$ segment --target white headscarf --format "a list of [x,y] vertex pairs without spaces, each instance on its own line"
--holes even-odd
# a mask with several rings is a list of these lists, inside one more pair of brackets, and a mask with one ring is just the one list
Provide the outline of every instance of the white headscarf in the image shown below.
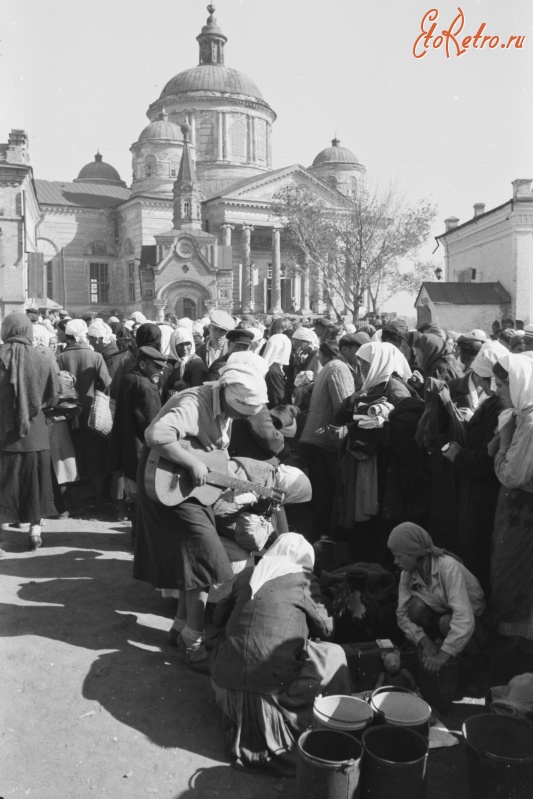
[[97,339],[102,338],[103,340],[103,344],[109,344],[112,340],[114,335],[111,328],[101,318],[95,318],[88,327],[87,335]]
[[361,346],[357,352],[357,357],[362,359],[370,364],[370,368],[361,389],[362,392],[367,392],[375,386],[381,383],[388,381],[394,372],[404,379],[408,379],[412,374],[408,364],[402,353],[392,343],[383,343],[376,341],[372,341]]
[[502,357],[508,354],[508,350],[501,344],[497,341],[490,340],[483,344],[471,365],[473,372],[481,378],[493,378],[493,365]]
[[169,324],[163,323],[158,325],[161,331],[160,351],[164,355],[168,356],[171,352],[170,347],[170,343],[174,330]]
[[191,331],[193,330],[193,320],[188,317],[183,317],[185,318],[178,319],[178,327],[185,328]]
[[47,347],[49,346],[50,339],[56,335],[55,333],[50,333],[44,325],[37,323],[33,325],[33,342],[34,346],[41,345]]
[[533,406],[533,359],[522,354],[512,354],[507,351],[504,355],[498,358],[499,363],[509,374],[509,386],[511,401],[515,410],[522,411],[529,409]]
[[291,340],[283,333],[275,334],[269,338],[262,356],[265,360],[268,366],[270,366],[274,363],[285,365],[289,365],[292,347],[291,346]]
[[[178,326],[176,329],[171,331],[171,335],[169,345],[171,356],[180,363],[184,365],[188,362],[195,353],[195,345],[192,331],[183,327]],[[177,350],[177,346],[182,343],[190,343],[192,346],[189,354],[184,356],[179,356]]]
[[312,489],[310,480],[299,468],[290,466],[281,463],[277,468],[275,480],[275,486],[284,492],[285,496],[283,504],[294,504],[308,502],[312,499]]
[[260,348],[263,343],[263,331],[255,327],[251,327],[247,329],[253,333],[253,339],[251,345],[251,349],[253,353]]
[[138,311],[134,311],[131,315],[130,319],[134,321],[135,325],[140,325],[146,322],[147,320],[145,316],[142,312]]
[[315,559],[315,554],[312,546],[302,535],[295,533],[283,533],[266,552],[254,570],[250,581],[250,585],[253,599],[265,583],[282,576],[312,571]]
[[293,334],[292,339],[308,342],[312,345],[314,349],[318,349],[319,343],[318,337],[314,331],[308,328],[304,327],[300,327],[295,330]]
[[69,320],[65,328],[65,335],[74,337],[77,343],[87,343],[87,332],[88,330],[87,325],[84,320],[78,318]]
[[250,351],[241,351],[230,354],[226,365],[241,364],[248,365],[253,368],[259,373],[261,377],[265,376],[268,370],[268,366],[262,357]]
[[203,383],[213,387],[214,415],[217,416],[222,414],[220,402],[220,390],[224,387],[224,397],[229,406],[245,416],[256,415],[268,401],[268,395],[265,381],[256,364],[244,363],[238,360],[229,360],[238,355],[253,355],[253,353],[236,353],[230,356],[226,365],[220,371],[218,381]]

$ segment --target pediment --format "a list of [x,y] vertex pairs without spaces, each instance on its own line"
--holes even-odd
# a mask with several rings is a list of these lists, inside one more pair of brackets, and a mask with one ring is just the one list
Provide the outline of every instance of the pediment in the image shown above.
[[211,201],[254,203],[260,204],[272,202],[274,197],[281,191],[291,186],[301,186],[310,190],[328,206],[333,207],[343,207],[347,201],[343,195],[301,165],[295,165],[244,180],[229,186],[218,196],[207,201],[208,205]]
[[154,268],[155,272],[160,274],[170,267],[180,269],[186,277],[191,270],[200,276],[206,276],[216,271],[217,247],[218,243],[216,237],[210,235],[198,236],[186,231],[173,231],[174,236],[166,238],[165,234],[156,237],[160,246],[161,260]]

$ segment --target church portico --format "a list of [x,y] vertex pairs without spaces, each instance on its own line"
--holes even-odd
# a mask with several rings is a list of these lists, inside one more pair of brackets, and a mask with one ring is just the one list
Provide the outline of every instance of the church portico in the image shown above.
[[154,304],[157,310],[158,321],[163,321],[165,314],[174,314],[179,318],[188,317],[194,320],[201,318],[215,305],[216,287],[214,280],[211,286],[197,280],[186,278],[164,285],[159,288]]

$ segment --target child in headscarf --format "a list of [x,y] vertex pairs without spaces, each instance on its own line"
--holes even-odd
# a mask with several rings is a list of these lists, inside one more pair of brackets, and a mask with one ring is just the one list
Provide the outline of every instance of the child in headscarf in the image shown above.
[[481,616],[485,608],[484,594],[478,581],[466,568],[456,556],[446,550],[435,547],[429,534],[422,528],[410,522],[405,522],[392,529],[387,545],[393,555],[395,563],[401,570],[397,616],[398,625],[410,641],[420,646],[423,665],[428,671],[437,672],[452,658],[458,656],[468,645],[474,633],[477,618]]

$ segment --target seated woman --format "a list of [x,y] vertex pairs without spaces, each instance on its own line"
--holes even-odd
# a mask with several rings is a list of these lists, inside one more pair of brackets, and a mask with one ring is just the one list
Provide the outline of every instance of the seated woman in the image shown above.
[[320,694],[350,694],[352,689],[345,654],[340,646],[324,642],[333,632],[333,623],[321,601],[318,585],[312,573],[314,562],[314,549],[300,534],[286,533],[279,537],[255,568],[248,568],[237,577],[230,596],[218,604],[214,617],[215,625],[223,630],[213,654],[212,679],[217,703],[224,713],[224,725],[230,744],[234,767],[264,770],[294,776],[296,765],[295,745],[299,735],[311,724],[314,699]]
[[454,554],[434,546],[430,535],[422,528],[410,522],[405,522],[392,530],[387,543],[395,563],[401,570],[397,616],[398,625],[408,639],[420,647],[423,665],[429,672],[437,672],[452,658],[456,657],[468,647],[472,656],[478,653],[478,647],[473,638],[477,627],[476,637],[481,637],[482,627],[479,618],[485,609],[485,598],[479,582]]

